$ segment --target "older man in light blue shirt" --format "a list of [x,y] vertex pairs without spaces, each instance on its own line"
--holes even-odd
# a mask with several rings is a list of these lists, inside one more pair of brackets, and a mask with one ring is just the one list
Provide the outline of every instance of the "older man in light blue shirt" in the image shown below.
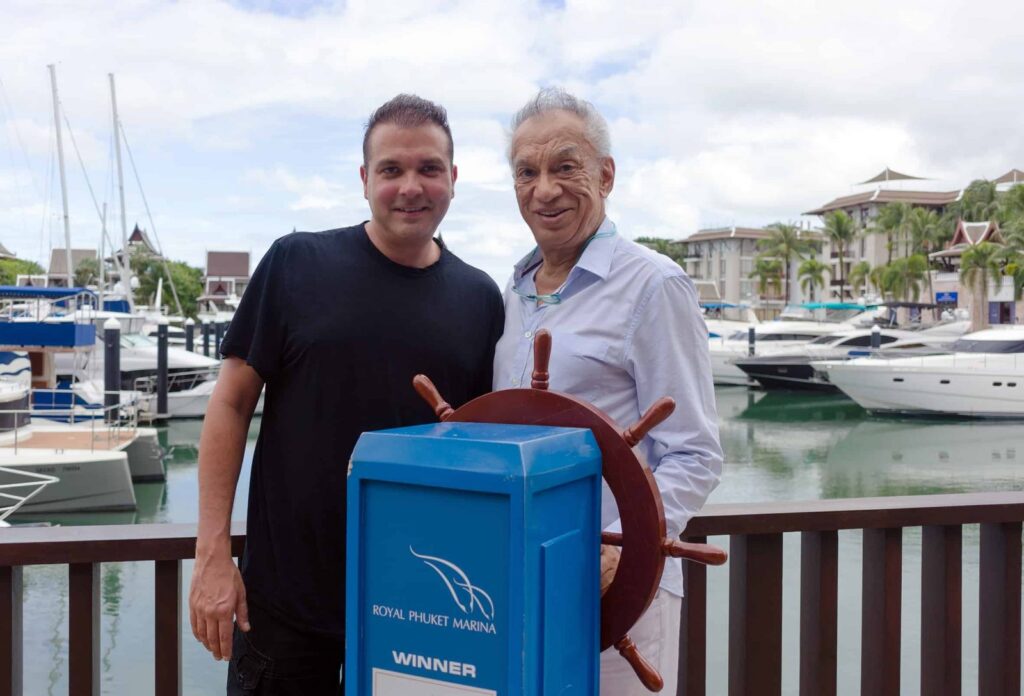
[[[633,424],[660,396],[671,396],[677,404],[674,413],[647,435],[637,448],[653,471],[663,501],[669,535],[678,536],[720,480],[722,462],[706,329],[700,314],[694,284],[676,263],[618,234],[615,225],[605,214],[605,201],[614,185],[615,165],[611,157],[607,125],[592,105],[558,89],[541,90],[513,119],[509,155],[520,212],[533,233],[538,247],[517,264],[505,293],[505,330],[495,352],[494,389],[512,388],[528,384],[533,365],[532,338],[541,327],[551,332],[550,389],[575,395],[596,405],[622,426]],[[665,677],[665,694],[676,690],[680,598],[683,592],[680,561],[669,559],[657,597],[630,634],[642,652]],[[619,696],[646,693],[626,662],[611,650],[602,655],[601,694]],[[606,487],[602,503],[602,525],[615,531],[619,523],[614,499]],[[614,551],[602,550],[602,574],[613,572],[619,557]]]

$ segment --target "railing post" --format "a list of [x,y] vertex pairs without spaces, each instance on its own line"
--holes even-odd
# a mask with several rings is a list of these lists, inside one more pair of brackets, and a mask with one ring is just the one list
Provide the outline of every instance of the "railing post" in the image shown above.
[[181,560],[157,560],[155,564],[155,632],[155,690],[156,696],[182,696],[181,624],[182,611],[181,602]]
[[203,321],[202,324],[203,352],[206,357],[210,357],[210,322]]
[[69,691],[76,696],[99,696],[100,692],[100,565],[96,563],[71,563],[69,567],[70,590],[69,597]]
[[979,623],[979,658],[978,662],[979,696],[1010,695],[1019,696],[1021,683],[1021,590],[1022,568],[1021,544],[1022,522],[1009,523],[985,523],[981,524]]
[[0,696],[21,696],[23,689],[23,572],[20,566],[2,566],[0,570]]
[[900,688],[902,554],[902,528],[865,529],[863,535],[863,583],[861,653],[861,693],[865,696],[899,696]]
[[806,532],[801,533],[800,628],[800,696],[835,696],[837,687],[837,626],[838,604],[838,532],[832,531]]
[[782,594],[782,534],[777,534],[731,535],[730,548],[728,691],[730,696],[781,694]]
[[962,528],[958,526],[924,526],[922,540],[921,621],[921,693],[938,696],[960,696],[962,687],[962,570]]
[[[681,609],[680,632],[680,655],[678,667],[677,696],[704,696],[706,692],[706,652],[707,574],[706,565],[684,562],[682,566],[684,579],[684,595]],[[706,537],[694,537],[686,540],[696,543],[706,543]]]

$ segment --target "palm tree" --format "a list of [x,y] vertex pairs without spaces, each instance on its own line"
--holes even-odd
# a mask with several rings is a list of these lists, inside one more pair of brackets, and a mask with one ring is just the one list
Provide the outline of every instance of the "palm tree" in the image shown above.
[[870,231],[874,233],[886,234],[887,264],[892,262],[894,249],[898,241],[904,234],[911,209],[909,204],[901,202],[891,202],[881,208]]
[[800,260],[814,251],[814,245],[808,240],[800,237],[800,228],[794,225],[777,222],[766,227],[770,232],[770,236],[757,242],[763,256],[779,259],[782,263],[783,276],[784,298],[788,304],[789,298],[790,280],[789,276],[790,260],[795,256]]
[[852,294],[857,295],[861,295],[870,277],[871,271],[871,267],[869,262],[865,260],[859,262],[852,267],[849,278]]
[[910,214],[908,222],[908,228],[911,238],[913,254],[924,254],[927,270],[927,278],[929,302],[934,303],[934,292],[930,267],[927,255],[939,247],[939,242],[942,231],[939,215],[935,211],[922,208],[914,208]]
[[950,206],[950,210],[959,218],[970,221],[988,221],[998,216],[1000,206],[997,198],[997,189],[995,183],[985,180],[975,180],[965,188],[960,200]]
[[1020,301],[1024,295],[1024,254],[1017,250],[1007,250],[1004,252],[1007,262],[1004,271],[1005,275],[1011,277],[1013,284],[1013,296],[1015,301]]
[[765,295],[769,289],[774,288],[778,293],[781,280],[782,270],[782,264],[780,260],[763,256],[759,256],[756,260],[754,269],[749,277],[758,279],[758,289],[760,294]]
[[988,327],[988,309],[987,293],[989,281],[993,280],[998,289],[1002,285],[1002,261],[1005,253],[1002,247],[990,242],[981,242],[964,251],[961,260],[960,278],[973,293],[971,307],[971,331],[977,331]]
[[856,238],[858,230],[852,218],[845,211],[837,210],[825,215],[824,233],[834,244],[838,253],[839,263],[839,275],[840,287],[839,298],[841,302],[844,298],[845,290],[845,250]]
[[798,276],[801,280],[801,288],[810,295],[812,300],[814,299],[815,289],[818,287],[824,287],[825,283],[824,275],[829,269],[829,265],[814,258],[810,258],[802,262],[798,269]]
[[918,301],[920,297],[921,284],[928,272],[928,263],[925,256],[918,254],[909,257],[897,259],[886,266],[882,276],[883,286],[897,299]]

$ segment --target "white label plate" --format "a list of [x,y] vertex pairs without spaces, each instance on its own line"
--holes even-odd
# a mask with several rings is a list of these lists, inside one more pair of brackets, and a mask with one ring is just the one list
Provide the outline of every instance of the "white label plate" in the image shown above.
[[374,668],[372,672],[373,679],[372,696],[498,696],[496,691],[447,682],[443,682],[423,677],[400,673]]

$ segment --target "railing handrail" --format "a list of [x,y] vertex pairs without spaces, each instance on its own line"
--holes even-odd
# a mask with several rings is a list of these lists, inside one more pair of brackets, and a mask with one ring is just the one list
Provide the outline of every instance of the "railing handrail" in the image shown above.
[[1024,520],[1024,492],[987,492],[859,498],[843,498],[807,501],[717,504],[706,505],[700,514],[691,520],[684,533],[684,537],[742,534],[766,534],[813,531],[910,527],[929,525],[957,525]]
[[[765,534],[852,529],[893,528],[929,525],[956,525],[1024,520],[1024,491],[837,499],[808,501],[722,504],[707,505],[699,515],[690,521],[684,537],[744,534]],[[10,528],[0,534],[0,566],[188,559],[194,557],[196,523],[109,525],[44,528]],[[234,521],[232,525],[232,546],[236,555],[241,552],[244,542],[245,521]]]

